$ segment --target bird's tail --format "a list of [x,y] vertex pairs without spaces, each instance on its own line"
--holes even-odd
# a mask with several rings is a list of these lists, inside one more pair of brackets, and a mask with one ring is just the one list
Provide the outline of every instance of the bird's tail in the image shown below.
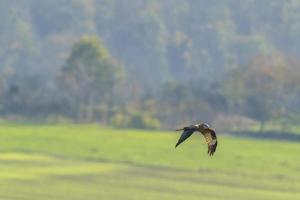
[[179,128],[181,129],[177,129],[174,131],[181,131],[185,129],[183,128]]

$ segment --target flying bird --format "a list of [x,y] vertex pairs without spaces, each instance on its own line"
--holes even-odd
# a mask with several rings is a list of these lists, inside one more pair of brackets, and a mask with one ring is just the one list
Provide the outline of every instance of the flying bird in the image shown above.
[[211,157],[213,155],[216,150],[217,144],[217,139],[215,131],[212,129],[211,129],[209,125],[205,123],[201,123],[201,124],[192,125],[175,130],[178,131],[183,131],[182,135],[181,136],[175,146],[175,148],[188,138],[196,131],[200,132],[204,137],[208,146],[208,153]]

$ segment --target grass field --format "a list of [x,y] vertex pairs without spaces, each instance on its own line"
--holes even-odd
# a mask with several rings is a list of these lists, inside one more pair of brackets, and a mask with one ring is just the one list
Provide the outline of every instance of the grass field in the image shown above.
[[257,199],[266,200],[300,200],[300,161],[299,157],[300,147],[299,143],[249,139],[220,136],[218,149],[214,157],[207,156],[204,142],[200,135],[195,135],[176,150],[173,148],[179,133],[167,133],[131,130],[118,130],[107,128],[102,128],[95,125],[58,125],[54,126],[2,125],[0,129],[0,199],[45,200],[51,199],[60,200],[103,200],[141,200],[159,199],[164,200],[190,199],[221,200],[253,200]]

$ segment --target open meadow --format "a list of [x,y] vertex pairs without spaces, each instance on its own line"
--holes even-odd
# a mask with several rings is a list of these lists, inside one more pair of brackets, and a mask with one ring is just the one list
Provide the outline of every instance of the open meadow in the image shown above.
[[0,199],[11,200],[68,200],[101,200],[138,200],[142,199],[147,200],[157,199],[166,200],[188,199],[223,200],[269,200],[300,200],[300,161],[299,157],[300,143],[293,142],[237,138],[223,135],[219,135],[219,145],[215,156],[209,157],[206,153],[207,148],[202,136],[196,134],[175,150],[174,146],[180,134],[176,132],[143,131],[137,130],[121,130],[100,127],[96,125],[4,125],[0,126]]

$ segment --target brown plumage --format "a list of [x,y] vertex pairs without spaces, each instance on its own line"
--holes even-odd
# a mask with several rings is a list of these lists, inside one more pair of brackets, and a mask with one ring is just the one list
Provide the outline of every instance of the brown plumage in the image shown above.
[[200,132],[203,135],[208,146],[208,153],[211,157],[213,155],[216,150],[217,144],[217,139],[215,131],[212,129],[211,129],[209,125],[205,123],[201,123],[203,124],[190,125],[190,126],[175,130],[178,131],[182,131],[183,129],[183,132],[181,136],[175,146],[175,148],[184,141],[188,138],[196,131]]

